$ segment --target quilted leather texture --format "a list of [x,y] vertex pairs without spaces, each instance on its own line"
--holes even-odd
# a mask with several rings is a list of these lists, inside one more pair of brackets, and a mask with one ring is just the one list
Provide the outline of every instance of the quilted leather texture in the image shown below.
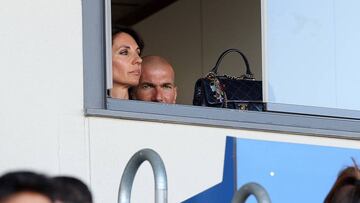
[[[237,109],[250,110],[260,111],[264,110],[264,105],[262,102],[263,99],[262,94],[262,81],[243,80],[235,79],[230,79],[223,76],[219,76],[217,77],[222,85],[227,97],[227,108],[233,109]],[[215,92],[211,88],[211,81],[206,78],[201,78],[196,82],[195,87],[193,105],[223,108],[224,107],[224,103],[215,97]]]
[[[249,64],[244,54],[240,50],[236,49],[228,49],[222,53],[217,62],[214,68],[208,73],[207,77],[201,78],[196,82],[195,87],[193,101],[193,105],[223,108],[246,110],[263,111],[265,106],[263,102],[262,89],[262,81],[252,80],[253,76],[250,69]],[[220,63],[224,56],[233,52],[237,53],[241,55],[245,63],[246,67],[246,72],[245,76],[252,79],[241,79],[236,77],[220,76],[217,75],[217,71],[219,67]]]

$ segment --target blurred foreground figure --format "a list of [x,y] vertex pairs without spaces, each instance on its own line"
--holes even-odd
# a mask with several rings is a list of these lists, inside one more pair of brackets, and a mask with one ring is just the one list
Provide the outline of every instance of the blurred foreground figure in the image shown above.
[[357,165],[354,160],[354,166],[350,167],[348,167],[340,172],[338,177],[332,188],[327,196],[324,201],[324,203],[360,203],[360,171]]
[[17,172],[11,172],[4,175],[0,177],[0,203],[53,203],[53,189],[51,181],[47,177],[43,175],[31,172],[25,171],[19,171]]
[[60,177],[55,177],[53,178],[53,182],[55,189],[55,197],[56,203],[92,203],[92,197],[91,193],[89,189],[83,182],[78,179],[72,177],[58,176]]

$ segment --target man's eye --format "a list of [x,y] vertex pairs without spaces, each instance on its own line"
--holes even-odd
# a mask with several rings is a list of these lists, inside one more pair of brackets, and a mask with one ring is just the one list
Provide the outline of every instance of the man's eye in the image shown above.
[[166,89],[172,89],[173,88],[172,85],[164,85],[163,88]]
[[143,84],[145,85],[142,85],[142,89],[149,89],[150,87],[151,86],[147,84]]

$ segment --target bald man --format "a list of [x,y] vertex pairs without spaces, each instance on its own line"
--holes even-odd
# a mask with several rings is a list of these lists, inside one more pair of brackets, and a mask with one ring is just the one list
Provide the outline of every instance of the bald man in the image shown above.
[[133,97],[138,100],[147,101],[158,102],[172,104],[176,103],[177,92],[177,88],[174,81],[175,79],[175,74],[173,69],[170,63],[165,59],[159,56],[146,56],[142,58],[143,60],[141,66],[141,74],[138,86],[134,88]]

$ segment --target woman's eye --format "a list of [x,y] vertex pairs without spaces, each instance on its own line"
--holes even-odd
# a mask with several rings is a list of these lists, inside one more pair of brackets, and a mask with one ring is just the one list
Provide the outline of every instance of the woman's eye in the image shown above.
[[128,55],[128,51],[126,50],[120,50],[119,54],[122,55]]

